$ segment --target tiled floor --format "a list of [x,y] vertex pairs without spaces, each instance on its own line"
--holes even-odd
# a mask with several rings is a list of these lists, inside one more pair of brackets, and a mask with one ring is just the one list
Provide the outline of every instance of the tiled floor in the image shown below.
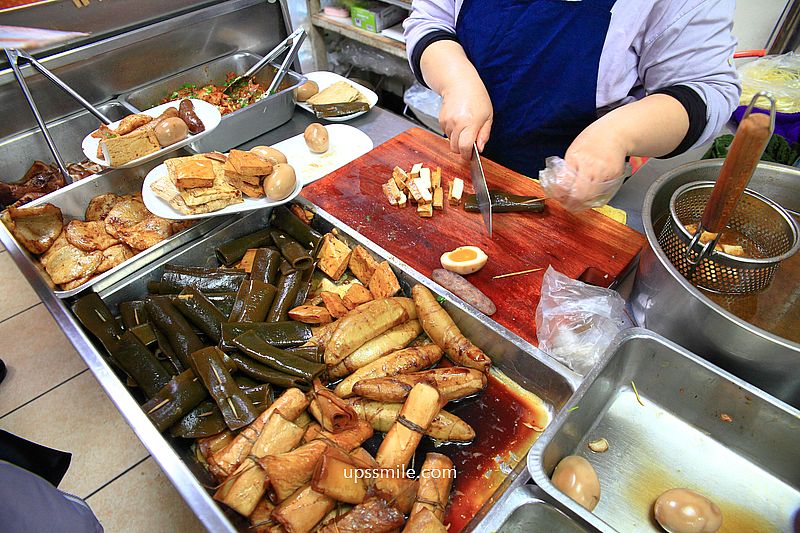
[[0,354],[8,368],[8,375],[0,387],[0,428],[43,445],[72,452],[72,464],[59,488],[87,500],[107,532],[199,532],[203,528],[120,415],[14,264],[7,252],[0,246],[0,335],[3,347]]

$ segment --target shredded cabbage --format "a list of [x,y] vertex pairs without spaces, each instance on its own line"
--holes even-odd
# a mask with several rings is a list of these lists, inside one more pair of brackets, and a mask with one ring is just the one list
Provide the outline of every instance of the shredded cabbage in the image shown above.
[[[761,91],[769,91],[775,97],[777,111],[787,113],[795,113],[800,112],[800,55],[790,52],[786,54],[775,56],[768,56],[748,63],[739,68],[739,74],[742,84],[742,94],[740,100],[740,105],[748,105],[755,94]],[[756,106],[762,108],[767,108],[765,100],[760,100]]]

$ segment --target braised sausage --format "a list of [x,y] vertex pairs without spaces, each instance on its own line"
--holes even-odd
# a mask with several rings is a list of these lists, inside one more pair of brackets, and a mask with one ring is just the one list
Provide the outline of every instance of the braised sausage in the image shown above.
[[206,127],[195,113],[193,104],[189,99],[185,99],[180,102],[178,112],[180,117],[186,124],[189,130],[193,135],[204,131]]
[[432,273],[432,279],[445,288],[486,315],[490,316],[496,312],[496,306],[486,295],[462,276],[453,272],[443,269],[435,269]]

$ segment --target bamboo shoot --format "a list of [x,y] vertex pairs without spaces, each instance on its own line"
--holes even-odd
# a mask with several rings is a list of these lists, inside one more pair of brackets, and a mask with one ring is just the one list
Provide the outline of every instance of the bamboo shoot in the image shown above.
[[400,297],[395,297],[371,301],[361,305],[336,322],[337,326],[325,347],[325,361],[329,366],[340,362],[363,344],[397,325],[416,318],[416,307],[411,299]]
[[464,336],[460,331],[452,319],[437,301],[429,289],[422,285],[415,285],[412,290],[414,300],[422,327],[426,333],[436,345],[442,348],[449,359],[458,365],[477,369],[486,373],[491,365],[491,359]]
[[451,488],[455,475],[455,469],[452,462],[447,456],[436,453],[428,453],[420,471],[419,484],[414,504],[411,511],[412,516],[423,509],[428,509],[441,521],[444,516],[444,512],[448,502]]
[[356,506],[348,513],[334,520],[320,529],[320,533],[361,533],[367,531],[374,533],[389,533],[403,525],[405,521],[403,514],[386,500],[380,497],[372,497]]
[[411,515],[404,528],[402,533],[447,533],[447,529],[439,519],[428,509],[423,509],[420,511]]
[[273,511],[271,516],[285,527],[288,533],[308,533],[335,507],[336,503],[333,499],[315,491],[309,486],[300,488],[276,507]]
[[315,378],[311,395],[312,399],[310,403],[309,410],[311,414],[320,424],[326,431],[336,433],[355,427],[359,421],[358,417],[354,410],[331,391],[322,385],[320,381]]
[[433,387],[424,383],[419,383],[412,389],[395,422],[386,435],[380,446],[375,458],[380,465],[385,468],[404,469],[413,456],[417,446],[436,415],[441,410],[442,404],[438,391]]
[[392,376],[403,373],[416,372],[436,364],[442,358],[442,350],[434,344],[425,346],[403,349],[382,357],[357,370],[338,384],[334,391],[339,397],[346,398],[354,394],[353,389],[354,385],[364,379]]
[[415,384],[422,382],[428,383],[437,388],[443,400],[450,401],[473,395],[485,388],[487,384],[487,375],[480,371],[462,367],[446,367],[408,374],[399,374],[393,377],[375,378],[358,381],[353,388],[354,394],[369,399],[391,403],[404,401]]
[[[347,403],[353,407],[360,417],[371,424],[375,431],[387,433],[394,423],[403,404],[397,403],[386,403],[367,400],[358,397],[346,399]],[[475,433],[472,427],[454,414],[441,410],[433,421],[425,434],[433,439],[444,442],[469,442],[474,439]]]
[[343,377],[372,362],[383,356],[404,348],[422,333],[422,328],[418,320],[411,320],[393,328],[365,343],[339,363],[328,368],[328,377],[333,378]]

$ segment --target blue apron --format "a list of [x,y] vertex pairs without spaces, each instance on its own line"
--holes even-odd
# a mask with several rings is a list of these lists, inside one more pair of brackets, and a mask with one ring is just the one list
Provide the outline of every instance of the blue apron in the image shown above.
[[484,152],[487,157],[525,175],[536,177],[544,165],[545,158],[554,155],[563,157],[569,145],[582,130],[597,118],[596,107],[597,78],[600,57],[609,27],[614,0],[465,0],[458,17],[456,31],[458,39],[487,89],[493,106],[494,118],[491,135]]

